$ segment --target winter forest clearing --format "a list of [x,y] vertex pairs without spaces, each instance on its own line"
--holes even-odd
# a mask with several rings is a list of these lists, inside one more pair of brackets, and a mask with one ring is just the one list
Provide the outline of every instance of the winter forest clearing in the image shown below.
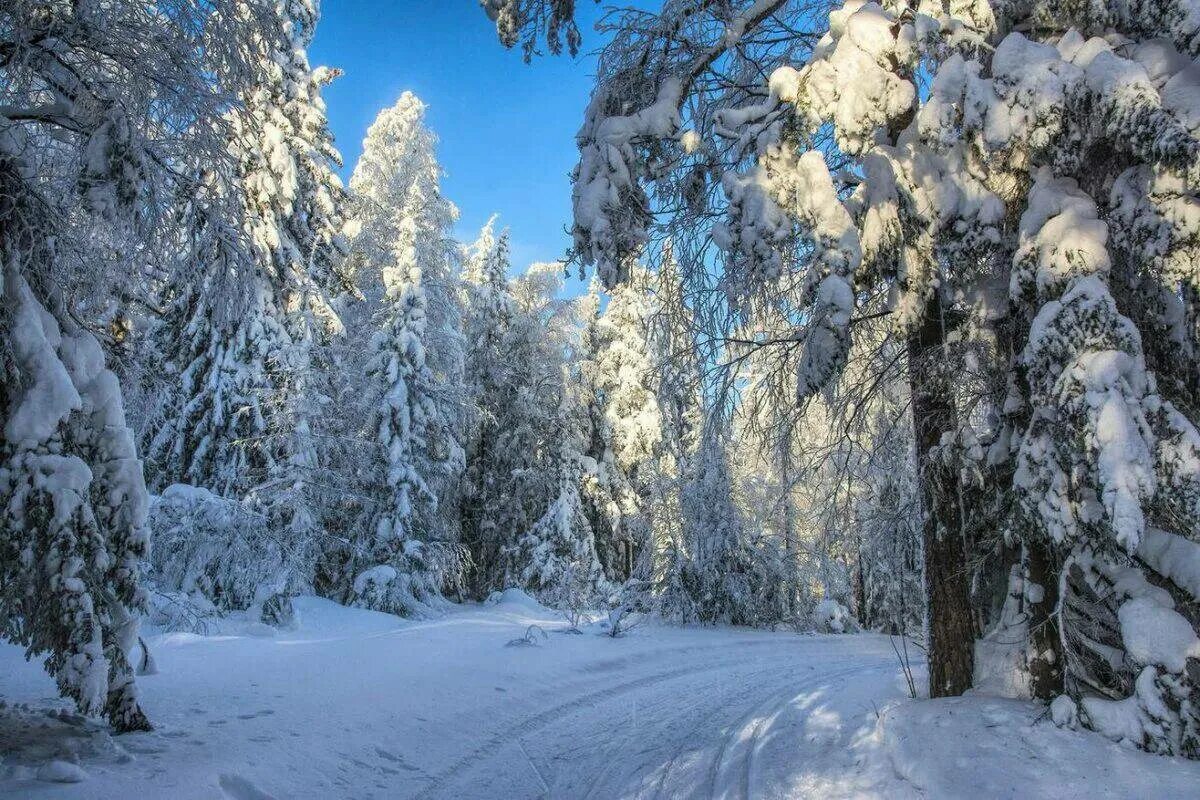
[[[309,63],[321,23],[386,16],[392,4],[304,0],[4,0],[0,23],[0,794],[18,797],[695,797],[1200,798],[1200,2],[1025,0],[644,0],[605,8],[567,0],[407,3],[390,41],[400,51],[451,30],[464,37],[423,69],[526,82],[548,63],[587,74],[587,94],[569,110],[575,145],[563,219],[537,218],[537,228],[568,232],[530,265],[501,215],[465,232],[428,104],[408,90],[369,107],[359,157],[343,164],[326,101],[342,71]],[[508,115],[508,132],[462,123],[443,133],[455,156],[533,196],[547,189],[515,168],[530,141],[551,156],[558,119]],[[467,39],[482,30],[503,67],[489,70]],[[520,105],[503,82],[489,84],[488,106]],[[361,43],[327,43],[353,61]],[[455,183],[474,202],[488,192]]]
[[[31,762],[67,742],[88,777],[77,784],[39,782],[37,768],[16,769],[0,782],[0,791],[31,798],[161,797],[179,800],[317,797],[390,798],[868,798],[977,797],[1082,799],[1195,797],[1200,764],[1146,754],[1038,721],[1034,703],[982,698],[911,702],[887,636],[812,636],[726,628],[643,627],[614,640],[597,625],[586,625],[584,636],[567,634],[561,616],[510,590],[499,603],[452,611],[433,620],[406,621],[309,597],[297,600],[299,628],[268,635],[235,618],[207,637],[175,632],[154,637],[159,674],[139,681],[147,707],[156,709],[155,732],[113,736],[71,714],[5,709],[1,742]],[[52,683],[13,648],[3,649],[0,661],[22,695],[54,709]],[[548,635],[535,646],[504,646],[534,623]]]

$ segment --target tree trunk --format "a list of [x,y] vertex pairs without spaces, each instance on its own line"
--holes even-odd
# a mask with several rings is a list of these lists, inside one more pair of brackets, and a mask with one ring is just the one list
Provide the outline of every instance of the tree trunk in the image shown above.
[[969,598],[969,580],[956,473],[939,460],[935,463],[928,458],[929,449],[939,444],[942,433],[956,429],[956,415],[949,368],[935,351],[943,345],[942,308],[936,296],[927,304],[921,326],[908,340],[909,374],[915,435],[918,455],[920,492],[923,508],[924,577],[928,603],[928,641],[929,697],[958,696],[971,687],[973,672],[974,628],[972,623]]
[[1048,701],[1063,693],[1063,662],[1057,612],[1059,593],[1059,567],[1050,550],[1036,538],[1025,546],[1026,580],[1042,587],[1042,597],[1039,603],[1030,603],[1027,611],[1029,631],[1029,665],[1032,693],[1035,698]]

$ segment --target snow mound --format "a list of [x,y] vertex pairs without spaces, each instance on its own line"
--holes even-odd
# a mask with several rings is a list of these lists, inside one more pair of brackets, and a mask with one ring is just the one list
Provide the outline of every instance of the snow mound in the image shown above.
[[303,638],[318,634],[322,635],[351,636],[377,634],[393,631],[413,624],[392,614],[365,609],[345,606],[324,598],[306,595],[292,598],[297,621],[296,629],[284,637],[294,636]]
[[[1147,787],[1154,787],[1154,796],[1160,800],[1195,798],[1200,779],[1200,763],[1149,754],[1112,743],[1095,734],[1058,728],[1040,705],[1031,702],[974,696],[900,703],[886,709],[879,719],[877,733],[896,773],[930,797],[1012,797],[1027,800],[1061,800],[1065,798],[1112,800],[1146,797]],[[1068,710],[1060,706],[1054,712],[1061,717]]]
[[37,771],[38,779],[45,782],[62,783],[77,783],[86,779],[86,774],[78,765],[65,761],[56,759],[43,764]]
[[229,612],[223,616],[214,615],[203,620],[203,624],[191,630],[176,630],[170,626],[150,625],[146,631],[153,652],[154,647],[173,647],[200,643],[208,639],[251,638],[278,639],[284,642],[310,640],[316,638],[342,638],[391,632],[412,623],[390,614],[341,605],[329,600],[313,596],[300,596],[292,598],[295,621],[289,629],[281,629],[268,625],[250,617],[247,612],[237,611]]
[[493,592],[484,602],[485,605],[501,608],[508,607],[534,613],[554,615],[554,611],[544,606],[523,590],[516,588],[509,588],[502,591]]

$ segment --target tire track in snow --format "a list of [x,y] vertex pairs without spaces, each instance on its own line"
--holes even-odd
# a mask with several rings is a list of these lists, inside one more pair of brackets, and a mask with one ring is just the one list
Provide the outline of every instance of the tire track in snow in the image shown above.
[[[770,694],[767,699],[752,708],[739,719],[723,738],[721,746],[710,767],[709,784],[709,797],[713,800],[733,800],[730,789],[736,787],[744,800],[753,800],[752,788],[754,759],[759,749],[760,739],[768,721],[777,715],[786,704],[802,693],[857,674],[892,667],[888,665],[860,665],[814,676],[816,680],[790,685]],[[740,763],[723,770],[726,754],[735,750],[734,762],[740,752]],[[721,782],[721,776],[736,770],[738,779]],[[749,738],[735,742],[749,726]]]
[[676,678],[713,671],[719,671],[739,662],[733,661],[691,666],[643,676],[614,686],[606,686],[526,717],[518,723],[492,735],[482,744],[476,747],[433,776],[432,782],[414,796],[418,800],[427,800],[434,797],[451,783],[466,776],[483,760],[514,741],[550,724],[566,713],[615,697]]
[[[602,782],[608,777],[614,767],[620,762],[615,756],[619,755],[623,748],[619,746],[609,748],[604,759],[604,766],[598,771],[581,800],[590,800],[601,786]],[[690,736],[707,720],[707,715],[701,715],[699,719],[689,730],[688,737],[681,738],[674,750],[669,763],[674,761],[682,751]],[[775,664],[768,668],[758,670],[745,678],[753,679],[766,675],[777,673],[781,665]],[[620,739],[622,745],[630,741],[633,737],[633,730]],[[666,702],[670,702],[675,698],[668,698]],[[740,681],[743,676],[738,676]],[[661,791],[661,780],[659,786]]]
[[[661,800],[667,780],[684,750],[692,740],[693,736],[702,726],[711,722],[710,715],[702,714],[696,722],[688,730],[686,735],[679,738],[668,761],[664,764],[660,775],[656,783],[654,795],[654,800]],[[736,699],[741,700],[756,688],[753,684],[747,683],[744,691],[740,693]],[[762,675],[774,673],[776,668],[755,673],[749,677],[756,678]]]

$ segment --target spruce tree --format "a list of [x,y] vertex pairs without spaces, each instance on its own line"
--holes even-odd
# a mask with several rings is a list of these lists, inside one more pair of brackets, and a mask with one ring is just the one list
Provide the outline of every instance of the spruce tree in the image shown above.
[[246,503],[268,518],[269,531],[287,542],[282,559],[264,593],[263,617],[277,621],[289,617],[287,596],[311,584],[318,543],[310,483],[319,463],[313,432],[314,377],[321,367],[322,347],[343,330],[330,298],[344,288],[343,190],[333,168],[340,162],[328,129],[320,92],[337,71],[309,66],[306,54],[317,18],[316,5],[302,0],[279,4],[255,52],[261,58],[226,118],[232,167],[205,177],[188,209],[186,264],[180,266],[168,322],[159,328],[170,374],[178,377],[145,435],[155,488],[187,482]]
[[504,470],[515,460],[527,459],[529,452],[505,450],[501,445],[506,412],[513,411],[519,389],[514,379],[513,365],[516,355],[507,348],[518,311],[506,277],[509,270],[507,232],[496,238],[493,232],[494,218],[483,228],[465,263],[463,279],[464,334],[467,352],[464,381],[473,406],[462,497],[463,538],[477,567],[473,580],[477,595],[503,586],[498,557],[514,524],[520,532],[526,530],[520,497],[511,493],[511,473]]

